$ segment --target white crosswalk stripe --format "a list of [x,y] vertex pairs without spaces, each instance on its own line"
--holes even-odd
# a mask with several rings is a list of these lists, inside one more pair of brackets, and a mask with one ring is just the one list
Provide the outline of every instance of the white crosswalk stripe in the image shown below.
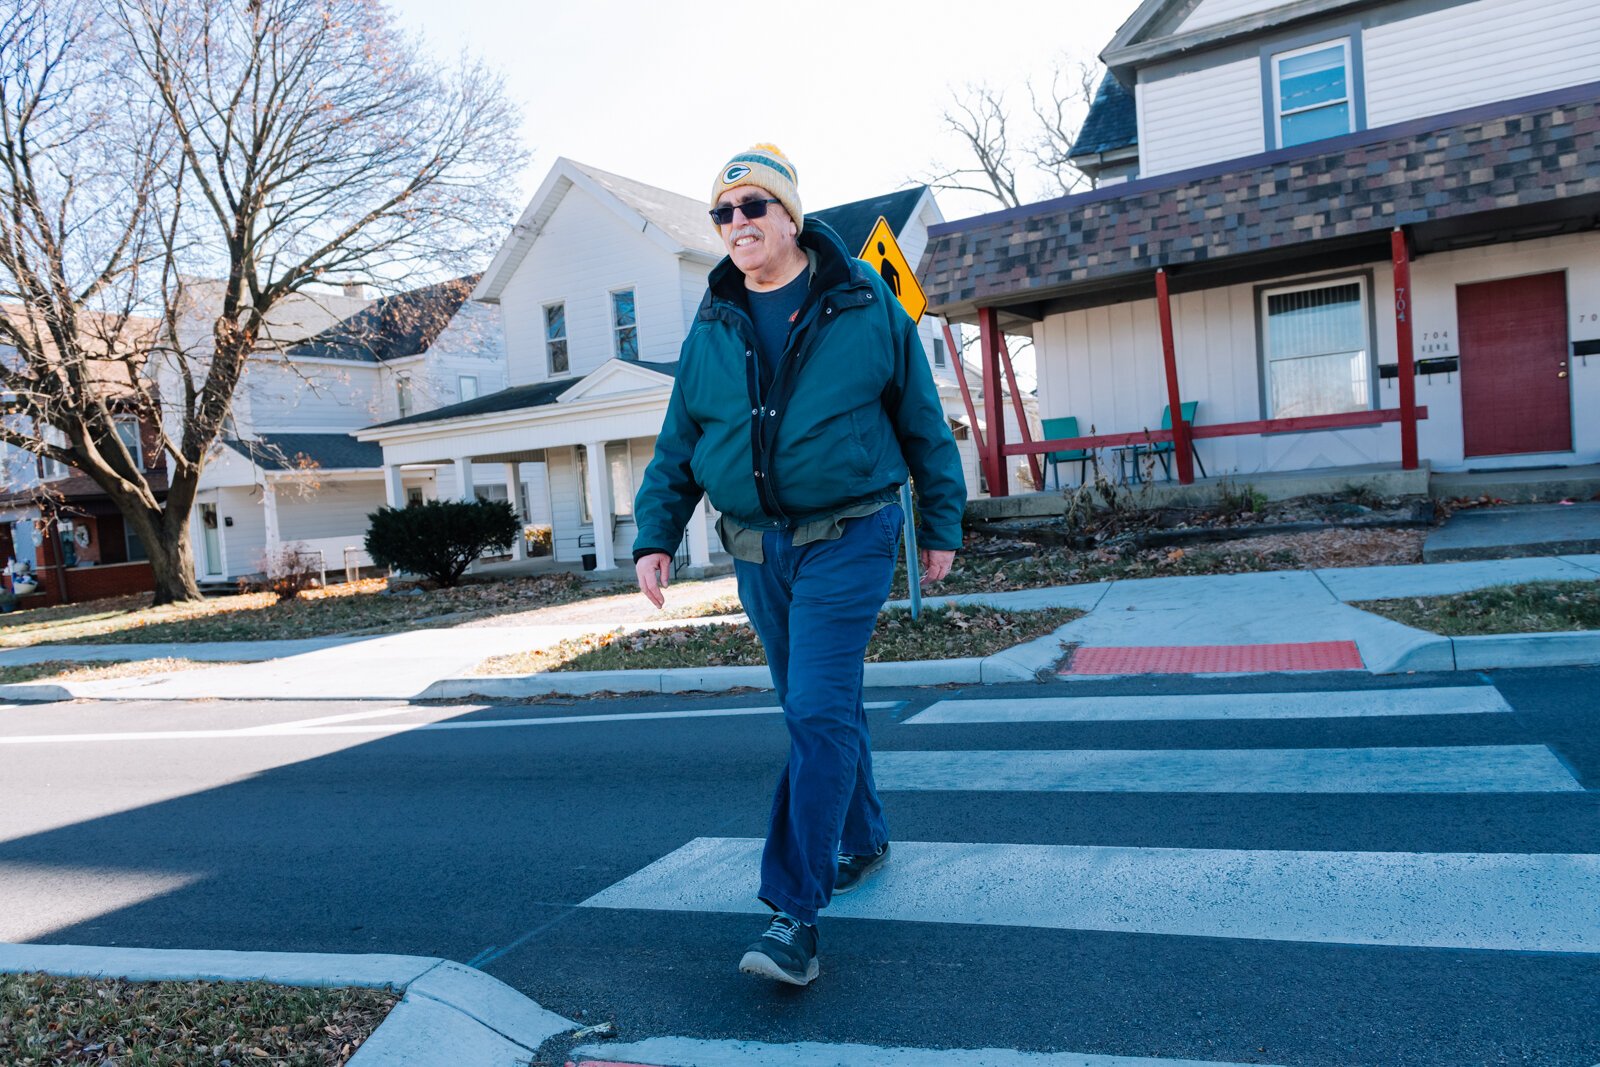
[[870,1064],[874,1067],[1234,1067],[1227,1062],[1067,1053],[1044,1053],[999,1049],[973,1049],[947,1050],[875,1047],[856,1044],[825,1044],[806,1042],[781,1045],[757,1042],[679,1038],[656,1038],[634,1043],[582,1046],[573,1050],[581,1065],[590,1057],[610,1063],[620,1062],[683,1067],[842,1067]]
[[[828,917],[1404,948],[1600,954],[1600,855],[1583,853],[1449,852],[1183,848],[896,840],[891,862],[859,890],[830,903]],[[1555,752],[1543,744],[1466,744],[1458,745],[1288,748],[883,749],[874,754],[874,775],[884,792],[1062,793],[1499,795],[1583,793],[1584,786]],[[1504,716],[1512,711],[1495,687],[1485,685],[1326,692],[942,700],[902,723],[917,729],[896,735],[934,737],[937,726],[995,725],[983,740],[1001,743],[1013,726],[1036,724],[1243,720],[1302,721],[1408,716]],[[753,895],[762,846],[760,839],[701,836],[582,902],[587,908],[752,914],[768,911]],[[639,1044],[639,1063],[822,1065],[853,1062],[839,1046],[758,1046],[737,1042],[701,1042],[693,1052],[665,1038]],[[1191,1062],[1058,1054],[874,1049],[870,1060],[969,1067],[1168,1065]]]
[[1033,722],[1317,718],[1505,713],[1511,710],[1496,689],[1488,686],[1314,692],[1071,697],[1066,698],[956,699],[940,701],[905,721],[911,725]]
[[1582,791],[1582,786],[1547,747],[1538,745],[1306,749],[992,751],[886,751],[874,755],[874,773],[880,790],[923,791],[1033,791],[1216,793],[1498,793]]
[[[827,914],[838,917],[1357,944],[1600,953],[1600,856],[1576,854],[1464,854],[1140,848],[927,842],[896,842],[891,863],[867,886],[830,904]],[[584,902],[585,907],[753,913],[767,910],[750,893],[751,872],[757,870],[762,843],[759,839],[699,838]]]

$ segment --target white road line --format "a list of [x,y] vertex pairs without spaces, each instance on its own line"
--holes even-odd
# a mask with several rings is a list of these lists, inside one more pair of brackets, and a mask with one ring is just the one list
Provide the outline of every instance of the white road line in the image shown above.
[[1159,792],[1172,793],[1539,793],[1583,791],[1583,787],[1548,748],[1540,745],[1380,748],[1002,751],[883,751],[874,755],[874,774],[880,790],[925,791]]
[[1512,710],[1492,686],[1410,689],[1267,693],[942,700],[904,721],[909,724],[994,723],[1307,718],[1504,713]]
[[[393,715],[414,710],[414,705],[398,705],[388,708],[272,724],[249,728],[248,733],[272,733],[297,730],[319,726]],[[483,710],[483,706],[454,708],[457,713]]]
[[[1270,851],[913,842],[895,842],[892,859],[875,878],[826,910],[833,917],[1306,942],[1475,949],[1600,953],[1600,855]],[[768,908],[755,898],[762,840],[701,837],[582,903],[584,907],[765,914]]]
[[[259,739],[264,736],[295,737],[360,734],[376,735],[409,732],[534,727],[610,722],[730,717],[782,714],[782,708],[777,706],[706,709],[531,718],[407,723],[357,724],[310,726],[303,724],[266,725],[224,730],[147,731],[139,732],[0,736],[0,745],[87,742],[131,742],[211,739],[218,740]],[[866,709],[877,710],[897,707],[902,701],[867,702]]]
[[878,1047],[858,1044],[828,1044],[807,1042],[779,1045],[748,1041],[716,1040],[664,1037],[632,1043],[581,1046],[572,1050],[580,1066],[590,1057],[607,1062],[633,1062],[670,1067],[856,1067],[865,1063],[878,1067],[1241,1067],[1224,1062],[1070,1053],[1042,1053],[990,1048],[947,1050]]

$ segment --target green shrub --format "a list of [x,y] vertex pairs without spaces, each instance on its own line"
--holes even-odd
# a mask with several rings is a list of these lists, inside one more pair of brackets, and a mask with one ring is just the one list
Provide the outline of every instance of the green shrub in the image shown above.
[[490,548],[508,549],[522,532],[522,524],[507,501],[433,501],[401,508],[384,507],[369,515],[370,526],[365,538],[365,548],[379,566],[387,566],[430,578],[444,586],[454,586],[474,559]]

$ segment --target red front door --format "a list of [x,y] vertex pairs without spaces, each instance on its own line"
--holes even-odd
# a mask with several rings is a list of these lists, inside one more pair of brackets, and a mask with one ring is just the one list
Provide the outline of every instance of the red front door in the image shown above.
[[1468,457],[1571,451],[1572,445],[1565,273],[1559,272],[1459,286],[1456,291],[1460,345],[1460,376],[1463,413],[1464,455]]

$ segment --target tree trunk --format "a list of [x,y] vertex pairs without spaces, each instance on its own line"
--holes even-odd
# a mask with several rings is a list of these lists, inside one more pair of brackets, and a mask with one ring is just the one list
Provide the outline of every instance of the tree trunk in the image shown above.
[[187,513],[176,515],[170,507],[166,509],[119,503],[119,509],[143,542],[153,573],[155,584],[153,604],[157,605],[198,600],[202,598],[196,576]]
[[147,542],[147,552],[155,580],[154,605],[189,601],[196,601],[202,598],[195,573],[193,554],[187,524],[183,524],[178,535],[170,539],[161,539],[152,544]]

